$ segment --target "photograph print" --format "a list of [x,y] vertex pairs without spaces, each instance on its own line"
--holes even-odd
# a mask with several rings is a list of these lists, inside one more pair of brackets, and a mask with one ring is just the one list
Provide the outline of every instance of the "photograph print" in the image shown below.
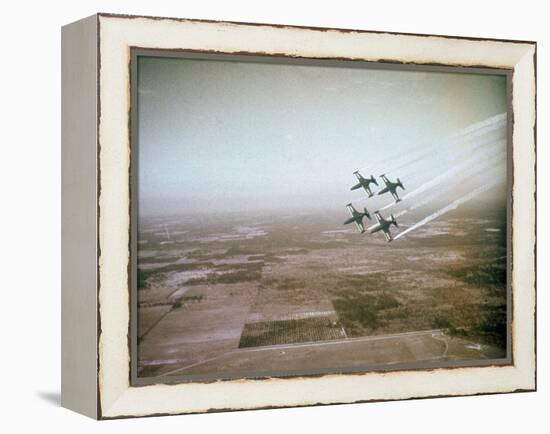
[[339,61],[323,62],[278,58],[209,56],[141,51],[133,57],[132,108],[132,214],[134,266],[132,270],[133,380],[154,383],[390,370],[510,364],[510,264],[509,76],[505,70],[389,65]]

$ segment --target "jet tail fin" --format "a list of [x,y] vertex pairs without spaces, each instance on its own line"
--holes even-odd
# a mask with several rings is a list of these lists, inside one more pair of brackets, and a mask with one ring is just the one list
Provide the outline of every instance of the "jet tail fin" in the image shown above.
[[366,207],[364,209],[364,215],[370,220],[372,220],[371,216]]
[[405,188],[399,178],[397,178],[397,183],[404,191],[405,189]]
[[393,214],[391,214],[391,222],[395,227],[399,227],[397,222]]

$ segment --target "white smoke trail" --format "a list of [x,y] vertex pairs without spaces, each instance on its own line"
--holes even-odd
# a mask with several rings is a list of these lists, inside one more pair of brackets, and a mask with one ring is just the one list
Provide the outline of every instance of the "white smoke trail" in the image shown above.
[[[438,189],[432,194],[426,197],[419,201],[414,203],[408,207],[398,212],[393,214],[395,218],[401,217],[411,211],[413,211],[431,202],[444,194],[447,191],[444,189]],[[495,175],[496,175],[496,171],[503,168],[503,164],[497,164],[490,168],[490,170],[483,168],[485,176],[480,180],[480,184],[481,183],[489,182],[493,180]],[[375,224],[366,229],[371,229],[377,224]]]
[[[475,172],[482,172],[483,176],[478,179],[478,184],[482,184],[485,185],[485,183],[492,182],[499,176],[498,172],[506,167],[503,163],[506,161],[504,159],[500,161],[488,168],[485,166],[479,167]],[[414,203],[406,208],[394,214],[395,218],[401,217],[409,212],[421,207],[431,202],[446,193],[446,191],[443,187],[435,190],[436,191],[419,201]],[[373,225],[367,229],[371,229],[377,225]],[[401,205],[404,202],[400,202]]]
[[417,158],[413,160],[386,171],[386,174],[391,174],[398,171],[397,175],[402,179],[410,179],[416,176],[422,176],[422,173],[418,171],[416,163],[429,158],[433,159],[437,155],[438,161],[441,166],[445,166],[448,163],[454,163],[454,161],[459,161],[470,156],[474,152],[482,151],[485,147],[493,145],[495,142],[505,140],[506,136],[504,130],[498,136],[492,135],[487,135],[474,141],[465,140],[460,142],[460,146],[451,147],[447,145],[443,152],[441,147],[437,150],[432,149]]
[[456,132],[451,135],[452,138],[454,138],[473,133],[480,131],[495,129],[506,125],[507,116],[506,112],[491,117],[479,122],[475,123]]
[[[507,113],[502,113],[468,126],[456,131],[440,141],[436,141],[417,147],[411,152],[405,155],[400,151],[386,158],[371,163],[367,166],[357,169],[360,171],[368,170],[374,173],[381,170],[387,173],[397,170],[396,168],[404,167],[411,163],[410,157],[413,157],[412,162],[416,161],[431,154],[432,149],[464,138],[464,136],[477,137],[506,126]],[[391,161],[393,164],[388,167],[387,162]],[[400,161],[404,158],[409,159],[408,161]],[[422,154],[422,158],[421,156],[416,154]]]
[[[464,162],[459,166],[455,166],[447,171],[428,180],[413,190],[407,192],[401,196],[402,201],[396,203],[393,201],[376,209],[382,211],[395,206],[406,204],[405,199],[409,200],[422,193],[434,190],[441,190],[440,185],[445,181],[453,177],[455,181],[469,179],[473,176],[480,173],[485,173],[499,166],[504,159],[502,152],[498,153],[490,153],[490,159],[480,161],[479,155]],[[382,201],[387,196],[379,196],[375,194],[372,198],[366,195],[361,198],[354,201],[354,203],[360,203],[367,200],[373,201],[377,199]],[[409,178],[406,183],[415,178]],[[492,164],[487,166],[487,161]],[[426,199],[421,202],[426,204]]]
[[450,204],[428,216],[423,219],[412,226],[401,232],[394,237],[394,239],[397,239],[443,215],[450,211],[455,210],[457,207],[474,198],[480,194],[498,185],[498,182],[491,182],[493,183],[486,184],[479,187],[462,197],[454,201]]
[[[506,148],[506,138],[498,139],[494,137],[487,137],[481,142],[477,142],[473,145],[471,144],[460,149],[462,156],[456,155],[450,158],[448,153],[444,156],[450,163],[453,159],[456,161],[461,161],[460,166],[453,165],[445,172],[434,178],[428,180],[423,184],[412,191],[404,192],[402,199],[414,197],[420,193],[439,184],[455,174],[464,174],[459,172],[463,170],[470,170],[479,166],[485,162],[492,162],[497,158],[502,155]],[[414,164],[415,161],[425,159],[426,155],[399,167],[409,168],[410,170],[400,171],[399,178],[407,185],[413,184],[425,177],[426,173],[418,170]],[[393,201],[379,209],[384,210],[395,204]],[[443,168],[448,165],[439,162],[440,166]],[[363,201],[369,198],[366,196],[357,201]],[[466,161],[463,159],[469,157]]]
[[433,194],[427,197],[420,201],[415,203],[409,207],[393,215],[396,217],[396,218],[427,204],[435,199],[436,199],[442,195],[444,191],[442,190],[438,190]]
[[[458,175],[467,176],[473,169],[477,172],[482,169],[487,170],[487,161],[491,163],[495,161],[495,157],[501,157],[505,154],[503,153],[505,141],[498,141],[490,148],[486,148],[485,152],[474,156],[464,161],[458,165],[443,173],[431,179],[415,189],[404,195],[403,194],[402,200],[409,199],[425,191],[435,187],[449,178]],[[396,203],[392,202],[379,209],[383,210],[387,209]],[[490,158],[486,160],[483,158]]]

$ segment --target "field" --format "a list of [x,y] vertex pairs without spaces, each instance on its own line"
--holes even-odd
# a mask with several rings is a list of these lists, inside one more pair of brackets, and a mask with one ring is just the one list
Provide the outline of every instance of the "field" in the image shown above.
[[[506,224],[504,208],[486,207],[481,217],[478,206],[476,213],[451,213],[387,245],[381,235],[359,235],[353,226],[342,226],[346,211],[197,215],[144,218],[140,219],[138,275],[138,377],[200,375],[231,376],[293,371],[359,368],[428,361],[480,360],[506,357]],[[400,221],[400,229],[413,223],[414,215]]]

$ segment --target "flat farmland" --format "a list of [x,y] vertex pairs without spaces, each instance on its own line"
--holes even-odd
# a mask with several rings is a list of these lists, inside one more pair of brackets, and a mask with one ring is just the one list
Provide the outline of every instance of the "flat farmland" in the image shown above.
[[[266,375],[272,372],[380,367],[403,363],[499,359],[506,356],[506,228],[503,210],[489,210],[482,216],[449,214],[389,244],[379,235],[360,235],[350,226],[341,226],[346,214],[331,211],[320,213],[279,213],[157,217],[140,220],[138,262],[138,377],[152,377],[198,375]],[[415,221],[400,220],[400,230]]]

